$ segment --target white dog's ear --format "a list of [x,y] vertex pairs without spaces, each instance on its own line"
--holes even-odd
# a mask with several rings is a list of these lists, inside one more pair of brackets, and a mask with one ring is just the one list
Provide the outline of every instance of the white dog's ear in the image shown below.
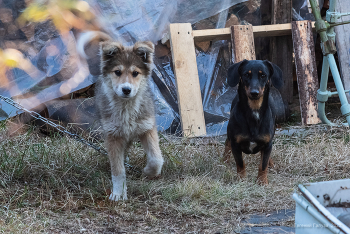
[[108,41],[103,41],[105,42],[100,42],[100,46],[101,64],[100,62],[101,72],[103,74],[108,73],[115,65],[111,62],[115,58],[118,53],[124,49],[123,45],[121,43]]
[[154,44],[150,41],[144,41],[140,42],[136,42],[133,48],[133,51],[141,58],[144,63],[148,63],[149,64],[153,63],[153,62]]
[[115,57],[115,55],[123,49],[123,47],[121,43],[108,41],[103,41],[105,42],[100,42],[100,51],[102,63],[104,61],[106,61],[114,57]]

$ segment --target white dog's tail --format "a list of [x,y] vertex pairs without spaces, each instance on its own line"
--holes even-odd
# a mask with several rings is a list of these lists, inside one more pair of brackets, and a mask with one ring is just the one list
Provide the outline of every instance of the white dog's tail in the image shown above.
[[108,34],[98,31],[87,31],[80,34],[78,39],[77,42],[77,50],[78,52],[83,58],[88,59],[88,57],[85,52],[85,47],[88,43],[92,41],[92,40],[99,39],[102,41],[112,40],[112,39]]

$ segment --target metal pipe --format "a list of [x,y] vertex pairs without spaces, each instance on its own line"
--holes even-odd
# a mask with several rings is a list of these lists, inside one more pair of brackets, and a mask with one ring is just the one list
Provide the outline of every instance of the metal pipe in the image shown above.
[[341,108],[341,113],[345,116],[348,123],[350,126],[350,106],[348,102],[347,98],[345,94],[343,86],[338,69],[333,54],[328,54],[327,57],[328,62],[332,73],[334,82],[336,86],[338,93],[338,95],[342,105]]
[[317,0],[311,0],[309,1],[312,9],[312,13],[314,14],[316,20],[321,18],[320,10],[319,8],[319,4]]
[[322,122],[322,123],[327,124],[333,126],[335,126],[335,124],[328,120],[328,119],[325,114],[325,102],[318,102],[318,111],[319,117]]
[[[322,122],[322,123],[330,125],[335,125],[331,122],[330,122],[326,116],[325,111],[325,103],[328,99],[328,94],[327,87],[329,71],[329,64],[327,59],[325,55],[323,58],[322,70],[321,75],[320,88],[318,91],[318,97],[319,101],[318,102],[318,113],[319,117]],[[320,95],[322,95],[324,98],[323,97],[321,101],[320,99]]]
[[318,2],[317,0],[310,0],[310,2],[312,9],[312,13],[314,14],[316,22],[316,29],[319,34],[320,34],[320,38],[322,42],[326,42],[328,39],[327,35],[326,33],[327,29],[326,25],[321,16],[319,7]]
[[346,21],[343,21],[334,23],[330,23],[328,24],[332,27],[341,25],[348,24],[350,23],[350,20]]
[[329,72],[329,65],[328,60],[326,56],[323,56],[323,60],[321,76],[320,89],[323,92],[327,91],[327,87]]
[[335,38],[336,34],[334,30],[334,26],[333,25],[331,26],[327,29],[327,34],[328,38],[332,40],[334,42],[335,42]]
[[327,9],[331,12],[334,12],[336,8],[336,0],[330,0],[329,3],[329,9]]
[[[334,95],[338,95],[338,92],[332,92],[328,91],[328,97],[330,97]],[[350,90],[346,90],[343,92],[348,93],[350,92]]]

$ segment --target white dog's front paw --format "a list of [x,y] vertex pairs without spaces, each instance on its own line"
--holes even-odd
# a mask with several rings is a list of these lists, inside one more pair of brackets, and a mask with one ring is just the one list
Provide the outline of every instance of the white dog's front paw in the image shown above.
[[161,172],[162,166],[164,161],[161,157],[160,159],[153,159],[149,161],[143,171],[145,175],[152,178],[158,176]]
[[109,197],[110,200],[114,201],[123,200],[127,200],[127,193],[126,178],[125,174],[123,174],[116,176],[112,175],[113,190]]
[[122,194],[116,194],[113,192],[112,192],[109,197],[110,200],[112,201],[127,200],[127,195],[126,193]]

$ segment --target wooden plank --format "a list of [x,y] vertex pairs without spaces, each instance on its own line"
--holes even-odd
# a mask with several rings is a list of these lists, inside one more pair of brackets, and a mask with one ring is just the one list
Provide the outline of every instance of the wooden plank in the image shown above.
[[[283,24],[277,24],[267,25],[253,26],[254,37],[268,37],[283,36],[287,36],[292,34],[292,30],[291,32],[292,27],[291,23],[285,23]],[[312,29],[315,30],[315,22],[312,22]]]
[[194,30],[193,33],[194,40],[197,42],[207,41],[218,40],[229,40],[231,35],[231,29],[229,28],[221,28],[219,29],[212,29],[198,30]]
[[[278,25],[269,25],[253,26],[253,29],[254,37],[269,37],[278,36],[291,35],[291,24],[280,24]],[[195,42],[209,41],[218,40],[229,40],[230,38],[231,32],[230,28],[222,28],[220,29],[195,30],[193,31],[193,35]]]
[[[253,29],[254,37],[269,37],[280,36],[291,35],[291,29],[292,27],[290,22],[286,24],[265,25],[257,26],[253,26]],[[231,29],[229,28],[222,28],[218,29],[214,29],[196,30],[192,31],[192,34],[195,42],[211,41],[218,40],[230,40],[231,38]],[[166,34],[161,40],[162,44],[164,44],[170,39],[170,35]],[[315,24],[313,21],[312,26],[313,24],[313,29],[315,28]]]
[[[293,44],[291,36],[281,36],[279,37],[275,37],[271,39],[270,49],[271,57],[271,61],[277,65],[282,69],[283,73],[283,79],[284,83],[283,87],[279,90],[284,101],[284,102],[291,103],[293,99]],[[292,19],[292,0],[272,0],[272,5],[271,24],[280,24],[291,23]]]
[[[347,25],[343,25],[335,27],[336,37],[336,43],[339,63],[341,76],[343,83],[345,89],[348,90],[350,89],[350,52],[349,54],[350,48],[350,24],[345,24]],[[335,0],[337,5],[336,6],[336,11],[339,12],[343,13],[350,12],[350,1],[336,0]],[[350,20],[350,16],[345,16],[347,17],[343,17],[343,20]],[[350,96],[348,92],[347,96],[349,103],[350,101]]]
[[301,111],[302,123],[304,125],[315,124],[320,123],[320,119],[318,118],[317,107],[317,100],[318,80],[315,57],[315,52],[313,39],[312,26],[310,21],[294,21],[292,24],[292,31],[293,43],[297,76],[299,92],[299,98]]
[[289,23],[285,24],[281,24],[269,25],[265,25],[255,26],[253,27],[254,37],[267,37],[282,36],[291,35],[291,24]]
[[231,26],[231,30],[232,34],[231,38],[232,42],[232,46],[234,53],[234,62],[236,63],[241,61],[245,59],[250,60],[254,60],[256,59],[254,42],[253,29],[252,25],[233,25],[235,26]]
[[203,108],[200,88],[194,43],[192,32],[192,28],[190,23],[186,23],[184,24],[170,24],[170,41],[173,64],[176,80],[177,92],[179,109],[181,120],[182,129],[184,136],[191,137],[206,135],[206,129]]

